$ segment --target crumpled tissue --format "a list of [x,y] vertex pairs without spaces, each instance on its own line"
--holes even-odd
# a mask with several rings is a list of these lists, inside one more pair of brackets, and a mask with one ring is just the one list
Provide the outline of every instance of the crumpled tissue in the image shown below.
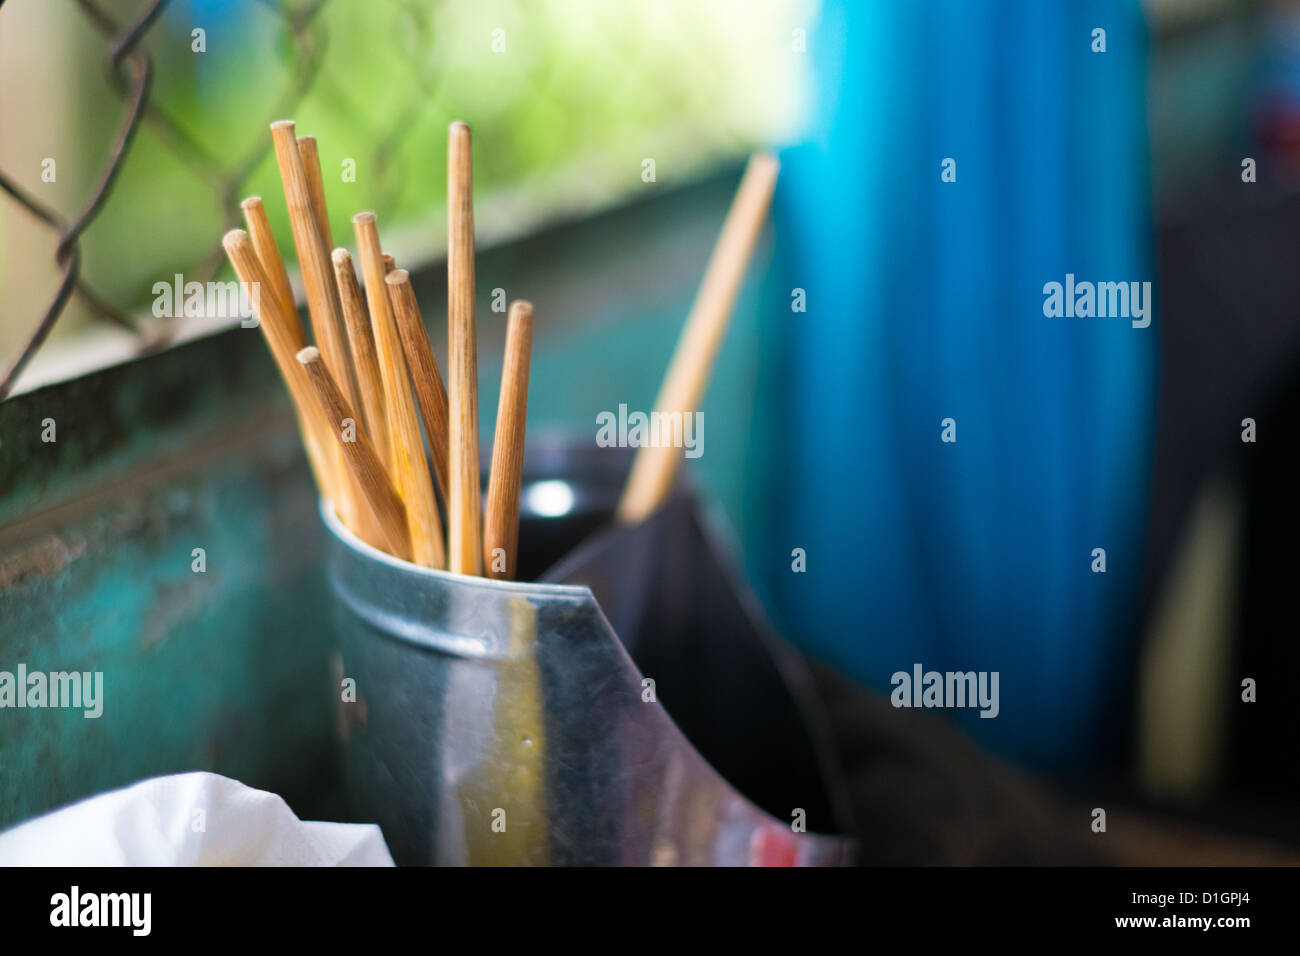
[[280,796],[249,787],[233,779],[204,771],[148,779],[122,789],[101,794],[29,821],[0,834],[0,865],[29,866],[393,866],[392,858],[376,825],[300,821]]

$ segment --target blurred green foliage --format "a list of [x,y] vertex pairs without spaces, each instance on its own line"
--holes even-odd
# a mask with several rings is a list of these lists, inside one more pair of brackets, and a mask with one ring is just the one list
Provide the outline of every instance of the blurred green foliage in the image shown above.
[[[792,30],[812,28],[813,0],[573,0],[433,2],[422,0],[173,0],[143,42],[156,67],[149,111],[106,206],[83,239],[84,275],[102,297],[120,310],[148,310],[153,284],[179,272],[200,282],[224,267],[218,245],[222,231],[239,223],[239,198],[262,194],[287,261],[293,258],[285,208],[266,124],[285,115],[318,139],[335,243],[352,245],[351,215],[364,208],[376,211],[387,245],[409,266],[438,254],[445,241],[445,137],[448,122],[464,118],[474,129],[477,214],[480,240],[527,231],[550,219],[578,216],[631,195],[698,178],[709,167],[762,143],[788,138],[797,127],[806,55],[792,51]],[[72,2],[54,16],[67,30],[51,54],[71,79],[69,89],[50,100],[53,140],[75,147],[60,162],[62,212],[73,213],[104,165],[124,112],[121,94],[107,79],[108,42]],[[121,25],[139,16],[143,2],[103,3]],[[656,182],[643,182],[643,160],[654,159]],[[347,161],[355,162],[355,182],[344,181]],[[60,324],[64,334],[80,319],[70,314]],[[20,278],[0,267],[0,285]],[[196,52],[195,29],[203,30],[203,52]],[[22,215],[1,204],[0,216]]]

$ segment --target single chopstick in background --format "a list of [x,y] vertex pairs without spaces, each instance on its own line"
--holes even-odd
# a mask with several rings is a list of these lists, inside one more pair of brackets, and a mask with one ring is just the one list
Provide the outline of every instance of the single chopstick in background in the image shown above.
[[387,463],[392,460],[386,406],[373,332],[365,303],[350,254],[346,248],[335,248],[331,256],[361,401],[361,408],[368,433],[381,461]]
[[533,318],[533,308],[530,302],[518,300],[510,304],[501,382],[484,522],[483,556],[487,577],[511,581],[517,575],[517,546]]
[[428,440],[436,478],[445,500],[449,500],[449,417],[447,393],[435,359],[407,270],[395,270],[385,277],[392,309],[412,380]]
[[[392,554],[409,560],[410,548],[405,511],[402,503],[374,449],[364,432],[358,431],[353,441],[345,441],[339,431],[339,445],[349,468],[374,514],[385,541],[382,546]],[[319,350],[315,346],[302,349],[295,358],[305,370],[321,415],[327,420],[337,423],[355,417],[355,411],[349,407],[321,358]]]
[[[296,314],[296,304],[285,266],[272,232],[262,199],[255,196],[242,200],[241,206],[249,235],[264,273],[269,281],[267,289],[280,297],[283,307]],[[294,330],[299,349],[306,345],[301,322],[294,322]]]
[[[757,154],[751,157],[706,269],[705,275],[675,350],[655,405],[660,421],[670,413],[690,414],[697,411],[728,324],[734,303],[767,214],[779,169],[777,158],[767,154]],[[684,452],[652,437],[652,444],[639,448],[615,516],[620,524],[640,523],[662,505],[671,492]]]
[[469,126],[459,121],[450,125],[448,141],[448,299],[449,487],[447,494],[449,571],[471,575],[482,574],[477,391],[477,346],[476,342],[472,148]]
[[385,275],[390,274],[396,267],[395,259],[390,253],[383,253],[382,257],[384,265]]
[[418,564],[438,568],[447,567],[440,520],[415,406],[408,383],[408,373],[387,292],[381,247],[373,213],[363,211],[352,218],[365,282],[365,294],[369,308],[386,408],[389,416],[390,469],[406,508],[413,560]]

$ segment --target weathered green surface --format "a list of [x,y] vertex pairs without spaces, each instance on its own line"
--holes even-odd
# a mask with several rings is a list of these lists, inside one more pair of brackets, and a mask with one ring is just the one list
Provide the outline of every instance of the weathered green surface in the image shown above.
[[[97,721],[68,710],[0,709],[0,828],[93,793],[162,773],[207,768],[283,794],[303,816],[336,817],[326,596],[317,558],[320,533],[312,488],[283,392],[257,331],[238,329],[150,358],[0,404],[0,670],[103,671],[105,711]],[[537,310],[529,421],[530,433],[559,429],[593,439],[601,410],[649,409],[736,180],[735,174],[480,254],[478,261],[482,440],[491,442],[505,315],[490,311],[493,288],[533,300]],[[699,475],[737,522],[751,425],[757,346],[756,279],[742,296],[705,408],[705,450]],[[415,277],[439,360],[445,362],[445,275],[440,266]],[[56,420],[57,442],[41,442],[42,419]],[[206,549],[206,573],[191,571],[194,548]]]

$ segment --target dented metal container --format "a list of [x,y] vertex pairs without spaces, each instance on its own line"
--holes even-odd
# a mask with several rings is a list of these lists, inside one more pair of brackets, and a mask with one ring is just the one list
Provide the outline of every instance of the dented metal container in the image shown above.
[[839,865],[852,862],[855,848],[847,832],[842,788],[801,660],[772,634],[755,602],[726,564],[725,548],[700,515],[696,496],[685,491],[642,526],[591,532],[606,523],[626,470],[627,456],[546,444],[526,461],[520,571],[529,577],[560,559],[537,583],[504,583],[418,567],[368,547],[339,524],[327,502],[320,509],[330,533],[329,575],[337,637],[336,677],[354,680],[355,699],[338,703],[344,777],[353,816],[380,824],[395,861],[413,865]]

